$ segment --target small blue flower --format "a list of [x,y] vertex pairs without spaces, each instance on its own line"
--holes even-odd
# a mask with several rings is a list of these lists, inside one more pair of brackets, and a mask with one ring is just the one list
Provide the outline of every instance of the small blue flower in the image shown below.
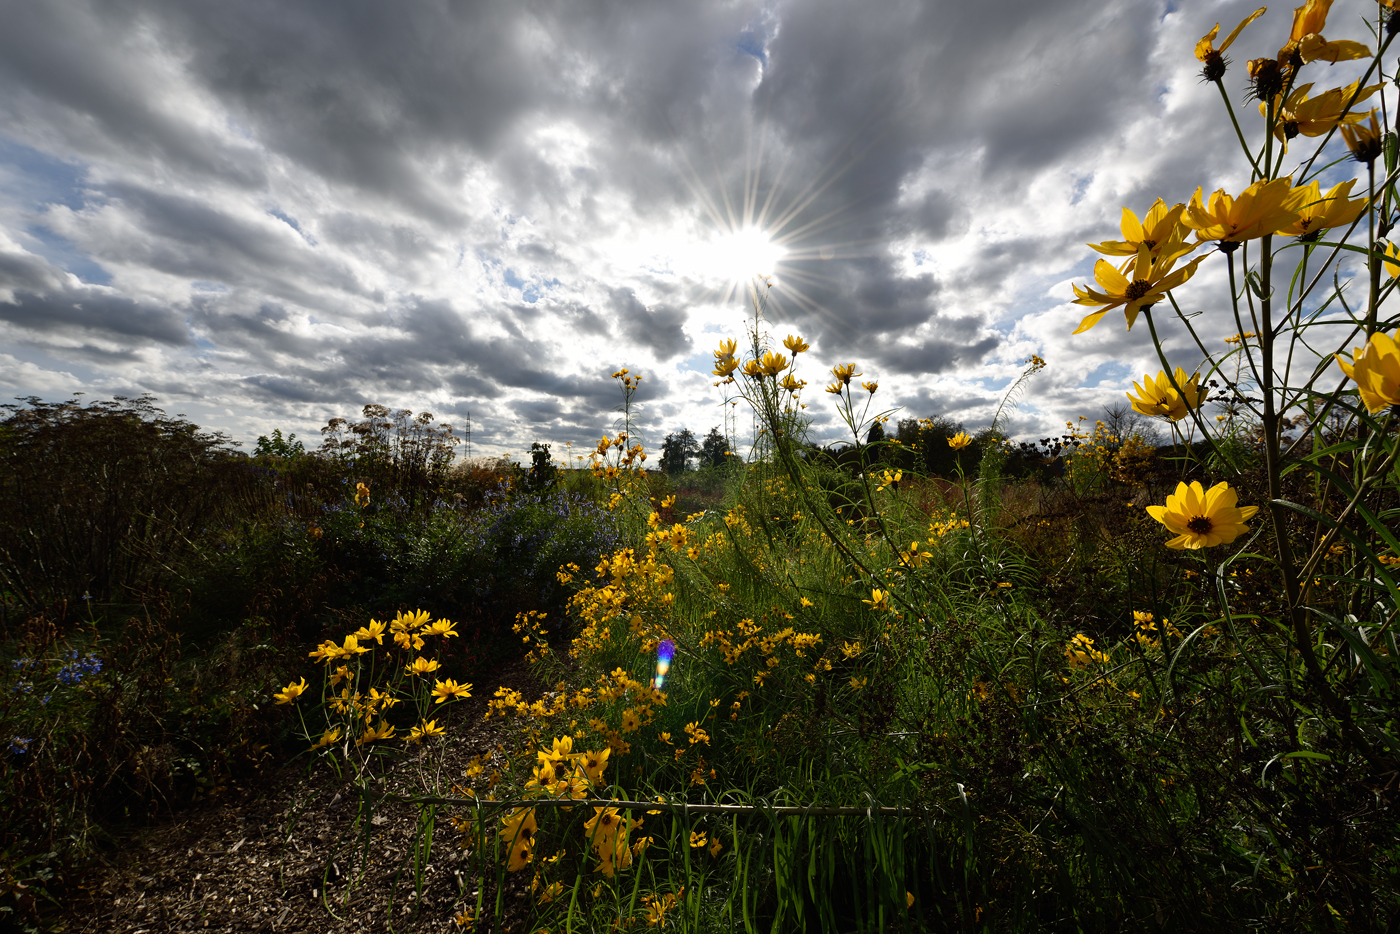
[[33,742],[32,738],[25,738],[14,735],[8,746],[8,751],[13,754],[18,755],[25,754],[28,750],[29,745]]

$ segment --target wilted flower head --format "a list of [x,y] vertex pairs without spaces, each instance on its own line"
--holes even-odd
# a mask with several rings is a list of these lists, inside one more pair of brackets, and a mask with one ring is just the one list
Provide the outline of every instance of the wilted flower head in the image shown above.
[[1383,152],[1383,134],[1377,123],[1375,112],[1373,109],[1369,114],[1369,121],[1365,124],[1358,124],[1341,127],[1341,133],[1356,160],[1368,165],[1374,162]]
[[1195,55],[1203,64],[1203,76],[1206,80],[1218,82],[1224,75],[1228,63],[1223,55],[1245,27],[1265,13],[1267,8],[1261,7],[1241,21],[1229,35],[1217,50],[1213,43],[1219,32],[1220,26],[1218,22],[1195,46]]

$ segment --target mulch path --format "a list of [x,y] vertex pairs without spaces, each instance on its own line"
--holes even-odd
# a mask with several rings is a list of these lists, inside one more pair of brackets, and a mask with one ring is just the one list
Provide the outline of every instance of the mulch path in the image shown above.
[[[371,867],[345,900],[350,865],[336,856],[363,842],[347,839],[356,811],[355,791],[324,768],[307,777],[304,761],[267,768],[228,791],[220,802],[184,812],[163,825],[143,831],[93,873],[59,922],[67,934],[156,934],[160,932],[335,932],[417,932],[466,930],[454,921],[468,864],[450,823],[440,814],[421,900],[414,905],[412,878],[394,879],[415,839],[418,811],[410,805],[386,805],[374,817],[370,843]],[[433,770],[444,793],[464,775],[467,764],[479,754],[489,770],[505,735],[504,721],[482,719],[495,687],[458,703],[457,724],[448,741],[437,741],[397,764],[387,786],[391,789],[414,770]],[[503,668],[495,682],[535,699],[542,690],[522,661]],[[507,898],[523,896],[529,879],[509,879]]]

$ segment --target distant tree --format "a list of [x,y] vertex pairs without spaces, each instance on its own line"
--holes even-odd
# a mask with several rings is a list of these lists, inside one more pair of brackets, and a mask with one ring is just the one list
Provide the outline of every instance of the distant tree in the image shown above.
[[882,422],[877,420],[871,426],[867,434],[866,443],[871,445],[878,444],[886,440],[886,434]]
[[297,440],[295,433],[291,433],[284,439],[280,430],[275,428],[271,436],[264,435],[258,436],[253,456],[273,456],[285,459],[294,459],[303,455],[305,451],[303,443]]
[[536,442],[531,445],[531,452],[532,465],[525,477],[525,486],[531,492],[539,493],[548,490],[558,482],[558,469],[552,459],[549,445]]
[[[960,454],[948,446],[947,440],[963,430],[963,425],[946,416],[936,416],[931,418],[917,419],[903,419],[898,423],[897,438],[900,443],[898,454],[900,464],[926,474],[951,475],[955,473]],[[966,470],[975,462],[976,453],[975,446],[962,452],[962,462]]]
[[702,442],[699,455],[699,465],[702,469],[706,467],[717,468],[724,467],[728,459],[728,442],[720,432],[718,426],[714,426]]
[[683,472],[689,468],[689,462],[701,454],[702,449],[693,432],[688,429],[682,429],[681,431],[667,435],[663,443],[660,461],[660,466],[663,471],[672,475]]

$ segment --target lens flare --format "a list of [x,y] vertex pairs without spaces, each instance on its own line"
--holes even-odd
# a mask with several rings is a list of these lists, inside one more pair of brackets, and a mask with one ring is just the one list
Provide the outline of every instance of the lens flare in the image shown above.
[[657,690],[661,689],[670,667],[671,662],[674,656],[674,643],[668,639],[660,643],[657,650],[657,665],[656,674],[652,681],[652,687]]

